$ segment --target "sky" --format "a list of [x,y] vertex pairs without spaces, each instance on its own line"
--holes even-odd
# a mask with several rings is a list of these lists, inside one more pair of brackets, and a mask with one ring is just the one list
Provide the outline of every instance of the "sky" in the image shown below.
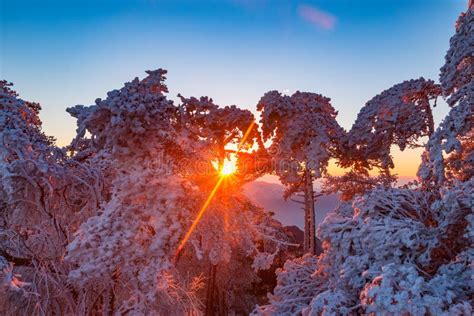
[[[78,104],[91,105],[97,97],[104,98],[109,90],[121,88],[123,83],[137,77],[143,78],[145,69],[167,68],[170,97],[175,100],[178,93],[188,96],[209,95],[219,105],[233,104],[255,111],[258,100],[268,90],[278,90],[288,94],[297,90],[320,93],[331,98],[332,104],[339,112],[338,121],[346,129],[350,128],[362,106],[375,95],[397,83],[420,76],[437,80],[457,17],[467,6],[467,0],[321,0],[317,1],[225,0],[59,0],[14,0],[0,0],[0,78],[13,82],[22,99],[41,103],[44,132],[57,138],[58,145],[67,145],[75,134],[75,120],[65,112],[66,108]],[[403,177],[414,177],[419,161],[420,150],[401,153],[395,152],[396,173]],[[435,110],[435,119],[438,123],[449,110],[443,101]]]

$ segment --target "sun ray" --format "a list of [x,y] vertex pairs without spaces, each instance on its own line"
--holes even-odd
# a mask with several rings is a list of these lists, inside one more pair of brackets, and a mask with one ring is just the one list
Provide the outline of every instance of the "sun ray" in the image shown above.
[[203,205],[197,215],[195,219],[183,238],[178,247],[176,251],[175,258],[177,258],[192,234],[196,227],[199,222],[203,216],[211,201],[214,196],[218,190],[223,181],[224,177],[219,177],[219,179]]
[[[182,250],[191,236],[198,224],[202,218],[209,205],[222,183],[224,179],[228,174],[226,174],[221,171],[221,174],[216,184],[201,208],[193,222],[181,241],[176,251],[174,261],[175,259],[175,263],[179,257],[179,255]],[[237,148],[236,155],[240,150],[247,139],[249,135],[255,124],[255,121],[252,122],[247,129],[242,138]],[[229,174],[236,170],[235,169],[229,173]]]

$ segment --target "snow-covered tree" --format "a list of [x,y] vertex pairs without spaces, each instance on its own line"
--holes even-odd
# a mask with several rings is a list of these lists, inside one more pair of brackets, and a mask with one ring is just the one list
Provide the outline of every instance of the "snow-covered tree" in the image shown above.
[[206,314],[221,315],[232,313],[243,314],[249,313],[257,302],[261,302],[265,297],[267,291],[258,291],[264,282],[261,278],[262,271],[273,267],[272,263],[278,260],[279,256],[287,250],[282,246],[288,245],[288,240],[280,223],[270,217],[267,212],[249,203],[245,197],[233,195],[225,205],[218,199],[213,201],[213,206],[209,208],[198,226],[188,247],[184,249],[177,264],[178,269],[182,275],[205,275],[206,289],[200,296],[205,304],[204,310]]
[[456,32],[450,41],[450,47],[445,58],[445,65],[441,68],[440,81],[443,94],[447,99],[448,104],[452,107],[450,112],[440,125],[428,142],[423,158],[423,163],[419,171],[419,176],[429,185],[439,185],[448,180],[472,178],[473,143],[472,138],[474,126],[474,59],[473,55],[474,49],[474,8],[471,3],[469,9],[460,15],[456,25]]
[[271,304],[263,307],[258,306],[252,313],[256,315],[260,314],[265,315],[292,315],[296,314],[311,301],[314,294],[314,288],[323,284],[318,284],[312,277],[316,268],[317,258],[313,255],[307,254],[302,257],[287,261],[282,268],[276,271],[278,283],[274,290],[274,294],[268,294]]
[[[220,185],[199,224],[190,241],[198,258],[208,262],[210,266],[207,276],[206,313],[222,313],[223,306],[228,306],[232,295],[228,297],[222,293],[229,290],[229,286],[237,291],[238,285],[219,282],[229,267],[233,266],[235,272],[238,267],[235,261],[243,254],[247,259],[240,258],[241,263],[253,258],[255,270],[269,268],[274,256],[280,249],[278,245],[280,242],[274,237],[282,227],[276,227],[271,222],[268,214],[253,205],[242,193],[241,187],[248,179],[245,164],[240,164],[235,173],[224,178],[221,173],[225,160],[234,159],[245,149],[249,148],[260,138],[251,111],[239,109],[235,106],[218,107],[209,97],[193,98],[185,98],[180,95],[181,101],[178,112],[177,129],[188,136],[196,150],[192,157],[194,164],[209,165],[203,170],[192,170],[188,177],[204,194],[203,201],[218,182]],[[247,280],[240,280],[242,286],[245,282],[249,286],[254,278],[257,278],[256,272],[250,272],[250,266],[241,268],[247,268],[247,274],[254,274]],[[261,249],[260,243],[273,244],[269,247]]]
[[[19,99],[6,81],[0,81],[0,201],[2,206],[0,216],[0,253],[4,282],[11,284],[0,295],[0,304],[13,313],[41,314],[52,313],[74,313],[76,309],[72,291],[67,284],[67,275],[69,268],[63,259],[65,248],[82,221],[89,216],[101,201],[101,176],[92,168],[80,164],[66,156],[63,151],[53,145],[53,139],[43,135],[39,115],[40,105]],[[25,284],[18,280],[16,275],[20,275]]]
[[376,176],[371,176],[366,172],[359,173],[354,170],[351,170],[340,176],[327,176],[323,182],[323,192],[327,194],[338,193],[341,200],[344,201],[348,201],[357,195],[361,195],[381,185],[385,187],[392,187],[397,180],[396,176],[388,174],[380,174]]
[[[268,305],[256,308],[255,314],[274,315],[285,314],[320,315],[352,314],[471,315],[474,311],[474,287],[472,282],[474,254],[473,244],[474,210],[474,182],[471,166],[461,160],[472,157],[472,128],[473,116],[472,73],[473,69],[472,48],[473,11],[471,7],[458,21],[457,32],[451,41],[451,47],[446,57],[447,63],[442,69],[441,77],[442,89],[452,109],[436,131],[432,132],[428,142],[419,174],[421,184],[398,188],[379,186],[367,189],[328,215],[318,230],[318,237],[323,240],[324,253],[317,257],[312,257],[290,261],[277,273],[278,283]],[[359,146],[361,161],[367,156],[367,164],[382,168],[391,167],[389,144],[398,144],[401,148],[411,146],[416,138],[430,135],[429,119],[416,123],[421,130],[412,130],[395,120],[383,123],[383,132],[376,136],[376,124],[367,126],[367,134],[353,144],[363,143],[366,137],[382,147]],[[423,93],[422,98],[426,107],[430,94]],[[372,115],[368,115],[363,121],[369,122]],[[415,86],[427,83],[419,80]],[[420,109],[411,115],[419,115]],[[407,82],[410,87],[415,82]],[[389,92],[389,100],[394,97]]]
[[271,145],[267,150],[272,159],[272,171],[278,175],[281,181],[287,188],[286,197],[298,192],[303,192],[304,200],[305,222],[305,250],[314,254],[316,250],[315,237],[315,220],[313,180],[322,177],[326,172],[329,160],[333,156],[338,144],[338,140],[345,134],[338,124],[336,118],[337,113],[330,103],[330,99],[318,94],[313,93],[297,92],[290,96],[283,95],[276,91],[271,91],[263,95],[256,108],[261,112],[261,121],[263,141],[271,140]]
[[389,151],[394,144],[402,151],[406,148],[413,148],[420,147],[418,140],[422,137],[431,135],[434,130],[434,124],[430,101],[437,98],[441,92],[440,88],[432,81],[422,78],[415,80],[408,80],[396,85],[376,96],[366,103],[359,113],[357,119],[348,133],[348,148],[343,148],[351,152],[340,156],[340,162],[343,167],[355,165],[357,170],[371,169],[375,167],[385,170],[393,167],[393,161]]
[[[97,214],[82,224],[73,242],[69,244],[66,260],[77,266],[70,274],[70,278],[83,289],[85,299],[99,289],[102,293],[100,311],[140,314],[163,312],[173,313],[194,311],[198,307],[194,296],[181,286],[173,268],[173,257],[186,225],[183,220],[191,215],[193,208],[199,208],[193,198],[194,189],[190,183],[175,173],[174,157],[182,154],[181,139],[173,126],[177,107],[163,95],[168,89],[163,83],[166,71],[161,70],[147,71],[148,75],[144,80],[135,79],[120,89],[109,92],[106,100],[97,99],[96,104],[89,107],[77,106],[68,110],[74,116],[78,118],[78,135],[71,147],[78,157],[85,158],[97,164],[110,180],[110,197],[101,206]],[[88,313],[89,309],[98,307],[85,305],[83,312]]]
[[[259,308],[257,312],[270,315],[289,313],[301,313],[305,315],[328,315],[338,313],[345,314],[389,311],[395,313],[447,315],[455,310],[463,310],[466,315],[472,312],[470,300],[474,292],[470,279],[472,274],[472,236],[469,231],[472,224],[472,210],[473,180],[444,193],[439,199],[436,193],[406,189],[376,189],[350,203],[343,204],[336,212],[327,217],[318,230],[318,236],[322,239],[325,250],[308,268],[306,261],[295,271],[289,268],[298,262],[288,262],[278,274],[278,284],[270,298],[271,305]],[[309,292],[302,294],[302,288]]]
[[[356,120],[351,129],[346,135],[337,152],[337,164],[344,168],[352,168],[345,175],[329,177],[325,180],[325,192],[340,192],[344,200],[348,200],[357,194],[362,194],[379,185],[390,186],[396,181],[396,177],[390,171],[394,166],[391,150],[394,145],[403,151],[407,148],[414,148],[421,147],[420,139],[430,136],[434,130],[434,124],[431,106],[430,102],[438,97],[441,93],[440,87],[431,80],[420,78],[416,80],[410,80],[397,84],[371,99],[360,111]],[[379,175],[375,177],[369,175],[369,171],[375,168],[379,170]]]
[[[78,134],[69,149],[73,156],[84,163],[97,165],[104,176],[108,188],[98,212],[81,225],[74,241],[69,244],[66,260],[75,266],[70,275],[71,281],[81,289],[83,312],[93,309],[107,312],[157,313],[180,313],[195,312],[201,309],[196,292],[185,289],[186,284],[195,285],[199,273],[189,278],[176,266],[181,250],[192,253],[197,260],[207,260],[214,267],[221,262],[229,263],[233,251],[240,251],[258,263],[279,249],[275,243],[269,252],[258,248],[259,242],[273,238],[274,230],[266,222],[268,215],[251,204],[239,191],[239,187],[231,177],[223,181],[220,174],[223,162],[229,155],[228,145],[243,143],[244,135],[254,119],[251,113],[233,106],[221,108],[207,98],[181,98],[182,103],[176,106],[166,98],[165,70],[147,71],[148,76],[141,81],[137,78],[120,89],[109,92],[105,100],[96,99],[96,104],[88,107],[80,105],[67,110],[78,119]],[[88,299],[98,288],[102,293],[96,306],[90,305]],[[212,198],[202,215],[200,209],[212,192]],[[251,144],[256,136],[255,130],[246,139],[245,143]],[[188,241],[182,239],[192,229]],[[217,181],[222,181],[222,187],[216,187]],[[217,168],[213,168],[212,162],[217,162]]]
[[258,130],[253,128],[255,119],[252,113],[248,110],[241,109],[234,105],[230,106],[220,107],[214,103],[212,99],[205,97],[198,99],[194,97],[186,98],[180,95],[181,103],[179,106],[179,117],[177,126],[181,130],[186,133],[195,144],[199,144],[201,151],[197,154],[202,156],[208,161],[215,161],[218,165],[217,169],[221,170],[225,159],[228,159],[230,154],[235,152],[238,146],[241,142],[248,129],[249,133],[241,146],[250,147],[258,136]]

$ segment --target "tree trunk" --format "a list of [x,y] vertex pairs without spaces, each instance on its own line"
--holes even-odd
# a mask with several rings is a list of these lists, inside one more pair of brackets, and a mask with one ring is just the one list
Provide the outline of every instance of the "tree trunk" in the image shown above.
[[[303,207],[304,213],[304,238],[303,247],[304,253],[308,253],[310,248],[309,243],[310,238],[309,235],[310,228],[309,227],[309,209],[307,199],[307,187],[305,184],[304,195],[304,203]],[[306,173],[305,175],[305,182],[306,180]]]
[[217,265],[215,265],[211,263],[208,276],[208,284],[206,292],[206,296],[205,313],[206,316],[212,316],[216,315],[215,311],[215,307],[214,303],[217,303],[215,302],[216,284],[216,275]]
[[314,196],[313,179],[310,170],[306,170],[304,175],[305,177],[305,183],[304,196],[305,202],[304,206],[305,212],[305,239],[304,243],[305,247],[305,252],[310,254],[315,255],[316,253],[315,220],[315,205]]
[[115,313],[116,298],[115,291],[116,286],[120,272],[116,268],[112,274],[112,283],[109,289],[108,298],[108,315],[113,316]]
[[428,116],[429,134],[428,136],[431,137],[431,136],[434,132],[434,121],[431,107],[429,103],[429,101],[427,101],[427,103],[425,106],[425,110]]

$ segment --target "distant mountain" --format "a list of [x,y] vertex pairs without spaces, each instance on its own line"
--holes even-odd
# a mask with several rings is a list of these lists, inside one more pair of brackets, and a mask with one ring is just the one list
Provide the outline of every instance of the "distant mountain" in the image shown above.
[[286,234],[291,238],[291,242],[296,243],[302,246],[303,248],[304,236],[304,232],[299,227],[292,225],[290,226],[284,226],[284,228],[283,228]]
[[[288,226],[294,225],[302,229],[304,228],[304,224],[303,211],[300,204],[290,201],[285,201],[283,198],[284,187],[280,184],[261,181],[255,181],[247,184],[244,188],[244,194],[254,203],[266,209],[275,213],[275,218],[280,221],[283,225]],[[321,223],[328,212],[329,212],[341,204],[337,194],[332,194],[318,198],[316,205],[316,220],[317,224]]]

